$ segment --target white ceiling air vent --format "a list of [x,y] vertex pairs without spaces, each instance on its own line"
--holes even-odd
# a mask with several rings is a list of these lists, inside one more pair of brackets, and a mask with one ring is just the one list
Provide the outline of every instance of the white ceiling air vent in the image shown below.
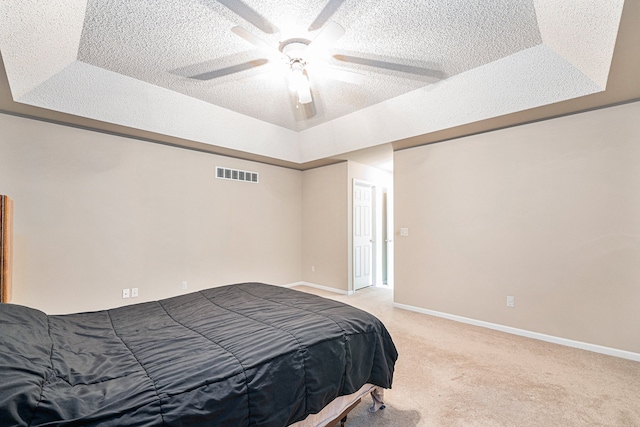
[[216,167],[216,177],[220,179],[233,180],[254,183],[258,183],[258,173],[256,172],[245,171],[220,167]]

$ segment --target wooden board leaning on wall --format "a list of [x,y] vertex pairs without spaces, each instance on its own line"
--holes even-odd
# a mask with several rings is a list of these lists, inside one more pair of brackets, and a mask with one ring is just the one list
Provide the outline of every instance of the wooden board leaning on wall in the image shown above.
[[12,250],[13,228],[13,202],[8,196],[0,195],[0,302],[5,303],[11,301],[12,279]]

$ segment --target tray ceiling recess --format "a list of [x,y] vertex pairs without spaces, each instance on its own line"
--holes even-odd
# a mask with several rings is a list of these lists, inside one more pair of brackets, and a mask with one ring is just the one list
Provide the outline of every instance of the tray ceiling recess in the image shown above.
[[271,0],[62,0],[51,2],[4,0],[0,3],[0,46],[11,94],[15,102],[127,127],[295,163],[302,163],[605,91],[623,7],[624,0],[532,0],[430,1],[318,0],[279,2]]

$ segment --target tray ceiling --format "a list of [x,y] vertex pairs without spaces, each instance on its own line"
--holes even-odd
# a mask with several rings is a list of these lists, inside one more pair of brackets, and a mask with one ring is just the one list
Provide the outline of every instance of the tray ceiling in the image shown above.
[[[4,0],[0,6],[0,47],[12,96],[15,102],[206,144],[298,163],[306,162],[604,91],[607,83],[624,0],[541,0],[425,1],[321,0],[280,2],[269,0],[136,0],[62,0],[55,2]],[[336,24],[345,31],[307,64],[313,103],[299,105],[296,93],[290,90],[290,69],[278,58],[277,49],[287,39],[310,43],[328,27]],[[231,30],[240,26],[272,48],[260,49]],[[340,81],[341,71],[359,77],[359,83]]]

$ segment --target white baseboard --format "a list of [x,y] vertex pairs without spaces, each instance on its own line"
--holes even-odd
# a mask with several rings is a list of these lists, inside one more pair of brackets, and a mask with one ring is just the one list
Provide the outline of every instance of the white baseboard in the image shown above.
[[302,282],[295,282],[293,283],[281,285],[277,285],[279,286],[289,288],[301,285],[304,283]]
[[303,281],[299,282],[287,285],[283,285],[283,286],[288,287],[293,287],[303,285],[301,286],[306,286],[323,290],[340,294],[345,295],[350,295],[354,294],[354,291],[347,291],[338,289],[331,287],[321,285]]
[[394,306],[402,309],[443,318],[459,322],[473,325],[517,335],[552,343],[608,355],[640,362],[640,354],[623,350],[572,340],[506,326],[445,313],[431,310],[398,303],[393,303]]

